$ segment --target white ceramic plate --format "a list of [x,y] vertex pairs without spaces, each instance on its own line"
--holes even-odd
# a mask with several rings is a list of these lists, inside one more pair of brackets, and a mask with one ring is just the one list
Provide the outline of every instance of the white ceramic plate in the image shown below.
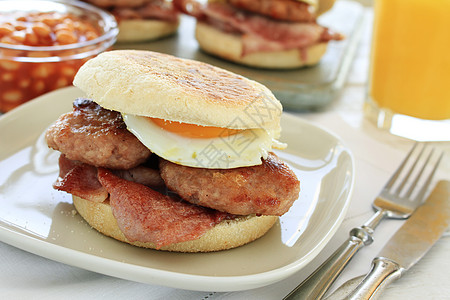
[[196,254],[180,254],[137,248],[106,237],[91,229],[74,210],[70,195],[53,190],[51,186],[58,173],[57,161],[58,153],[48,149],[43,138],[43,132],[61,114],[71,110],[71,102],[82,93],[75,88],[71,87],[45,95],[24,105],[0,118],[0,240],[22,249],[47,258],[100,273],[135,281],[184,289],[210,291],[232,291],[256,288],[282,280],[302,268],[315,257],[331,238],[342,221],[348,205],[354,179],[354,163],[351,153],[335,135],[290,115],[284,115],[282,119],[283,132],[281,140],[289,144],[288,150],[277,152],[295,171],[301,182],[301,195],[293,206],[265,236],[254,242],[236,249],[214,253]]

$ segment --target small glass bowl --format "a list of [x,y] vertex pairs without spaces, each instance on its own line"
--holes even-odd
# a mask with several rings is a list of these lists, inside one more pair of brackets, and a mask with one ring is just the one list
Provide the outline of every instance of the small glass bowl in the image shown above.
[[[54,13],[63,16],[73,16],[79,21],[76,26],[87,25],[95,29],[96,33],[91,39],[86,38],[81,41],[63,43],[43,46],[31,46],[18,43],[14,44],[5,42],[0,31],[0,112],[6,112],[38,96],[53,90],[72,84],[73,78],[82,64],[91,58],[108,49],[115,43],[118,32],[117,22],[113,15],[92,5],[78,1],[68,1],[58,0],[54,1],[40,0],[0,0],[0,24],[12,24],[19,32],[21,27],[17,27],[17,20],[23,20],[26,24],[26,16],[48,13]],[[29,28],[20,32],[22,36],[27,32],[38,32]],[[64,26],[65,20],[60,20],[57,25]],[[79,30],[72,27],[72,32]],[[51,33],[55,36],[56,31]],[[67,29],[65,33],[71,32]]]

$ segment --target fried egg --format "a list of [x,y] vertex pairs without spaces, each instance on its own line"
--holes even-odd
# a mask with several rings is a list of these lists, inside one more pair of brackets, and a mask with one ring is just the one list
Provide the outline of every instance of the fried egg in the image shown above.
[[275,140],[277,132],[259,128],[254,129],[236,130],[223,128],[202,126],[154,119],[146,117],[127,114],[123,114],[123,118],[129,130],[148,148],[157,155],[174,163],[192,167],[225,169],[258,165],[262,163],[261,159],[266,157],[273,148],[281,149],[287,146]]

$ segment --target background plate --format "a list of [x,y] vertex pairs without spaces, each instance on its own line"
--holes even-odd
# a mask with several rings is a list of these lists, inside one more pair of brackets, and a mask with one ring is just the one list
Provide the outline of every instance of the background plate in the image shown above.
[[185,289],[211,291],[232,291],[256,288],[282,280],[300,269],[313,259],[327,243],[343,220],[349,201],[354,179],[354,164],[352,155],[337,137],[328,132],[291,115],[283,115],[282,120],[283,131],[281,140],[289,144],[288,150],[276,152],[296,173],[301,182],[300,197],[291,208],[265,236],[254,242],[239,248],[215,253],[195,254],[172,253],[138,248],[109,238],[90,228],[75,211],[69,195],[53,190],[51,186],[58,174],[57,158],[59,154],[46,146],[43,131],[63,113],[71,110],[71,104],[75,97],[83,95],[77,88],[69,87],[43,96],[27,103],[0,117],[0,240],[27,251],[64,263],[100,273],[135,281]]
[[290,70],[271,70],[246,67],[223,60],[207,54],[199,50],[198,44],[194,36],[195,24],[194,18],[183,15],[177,35],[149,43],[115,44],[114,49],[133,49],[150,50],[174,55],[180,57],[198,60],[232,71],[257,81],[267,86],[283,104],[284,109],[297,111],[322,108],[331,102],[342,87],[348,72],[361,36],[364,9],[359,3],[345,0],[338,0],[331,10],[319,17],[318,23],[344,35],[345,39],[341,41],[334,41],[330,42],[326,53],[316,66]]

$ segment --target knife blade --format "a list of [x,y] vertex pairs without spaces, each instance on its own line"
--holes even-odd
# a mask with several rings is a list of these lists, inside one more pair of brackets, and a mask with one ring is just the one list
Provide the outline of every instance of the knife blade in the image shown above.
[[370,271],[362,281],[346,298],[351,300],[362,299],[376,299],[385,287],[398,278],[424,256],[433,245],[439,239],[450,224],[450,181],[440,181],[436,186],[424,204],[417,209],[413,214],[400,228],[387,243],[372,262],[372,267]]

